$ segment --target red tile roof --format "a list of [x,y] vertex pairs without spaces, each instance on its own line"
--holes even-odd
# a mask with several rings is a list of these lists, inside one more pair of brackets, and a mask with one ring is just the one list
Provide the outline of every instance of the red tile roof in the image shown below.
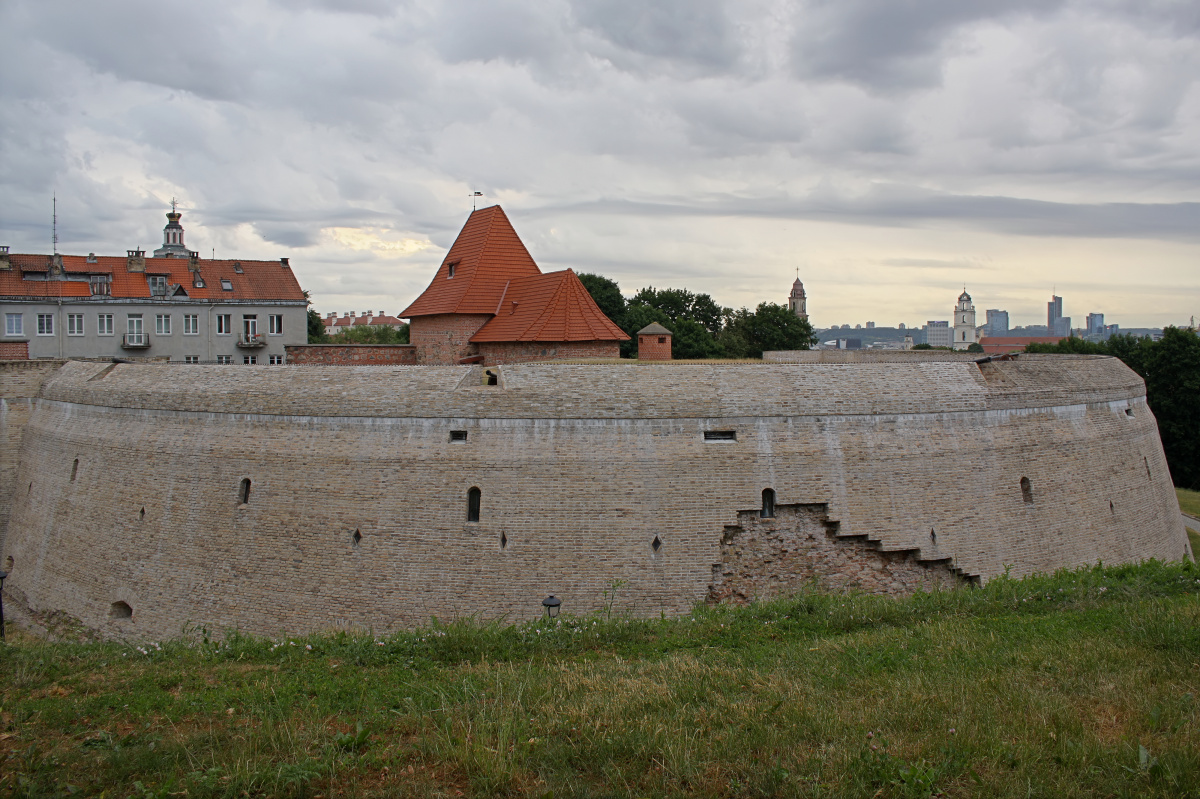
[[569,270],[512,279],[508,284],[493,318],[471,338],[471,342],[544,341],[548,342],[628,340],[628,336],[603,314],[574,272]]
[[539,275],[540,271],[500,207],[493,206],[473,212],[447,254],[429,286],[411,305],[398,315],[403,318],[450,313],[477,314],[494,313],[509,280]]
[[1038,343],[1056,344],[1065,337],[1055,336],[1043,337],[1031,336],[1006,337],[984,336],[979,342],[986,354],[1001,354],[1009,352],[1019,352],[1024,351],[1027,344]]
[[[291,269],[276,261],[199,260],[199,272],[205,284],[203,288],[194,287],[188,258],[145,258],[145,273],[127,271],[127,257],[97,256],[92,263],[84,256],[62,255],[63,272],[80,277],[91,274],[111,274],[111,296],[115,298],[151,298],[147,275],[166,275],[168,284],[179,284],[189,298],[214,301],[235,300],[277,300],[305,302],[305,297]],[[0,297],[91,297],[89,284],[81,280],[24,280],[23,273],[48,273],[51,256],[15,254],[10,256],[11,270],[0,270]],[[222,289],[221,279],[229,280],[232,288],[229,292]],[[236,272],[235,263],[242,271]]]

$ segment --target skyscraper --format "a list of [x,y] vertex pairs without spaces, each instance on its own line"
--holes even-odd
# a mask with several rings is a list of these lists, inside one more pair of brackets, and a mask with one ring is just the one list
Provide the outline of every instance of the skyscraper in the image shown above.
[[1066,337],[1070,335],[1071,329],[1071,318],[1062,316],[1062,298],[1056,295],[1052,295],[1052,300],[1048,303],[1047,330],[1048,335]]

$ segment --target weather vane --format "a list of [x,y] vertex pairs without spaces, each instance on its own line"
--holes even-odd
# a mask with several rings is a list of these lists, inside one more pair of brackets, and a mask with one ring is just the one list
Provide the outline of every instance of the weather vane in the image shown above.
[[472,211],[476,210],[476,198],[482,197],[483,193],[479,191],[472,191],[474,192],[470,195],[472,199]]

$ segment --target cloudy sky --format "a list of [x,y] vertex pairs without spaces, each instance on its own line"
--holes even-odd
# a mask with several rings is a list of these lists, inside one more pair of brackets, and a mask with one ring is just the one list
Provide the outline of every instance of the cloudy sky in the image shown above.
[[1200,310],[1200,4],[1192,0],[971,0],[304,0],[168,1],[5,0],[0,5],[0,240],[15,252],[49,252],[52,192],[58,195],[60,252],[113,254],[158,246],[169,199],[180,198],[189,247],[217,257],[290,258],[317,311],[400,311],[426,284],[471,209],[470,191],[501,204],[544,271],[570,267],[613,277],[627,295],[646,285],[702,290],[730,307],[784,300],[798,268],[816,324],[945,320],[964,285],[980,308],[1008,309],[1014,324],[1045,322],[1045,303],[1056,289],[1077,326],[1094,310],[1127,327],[1184,323]]

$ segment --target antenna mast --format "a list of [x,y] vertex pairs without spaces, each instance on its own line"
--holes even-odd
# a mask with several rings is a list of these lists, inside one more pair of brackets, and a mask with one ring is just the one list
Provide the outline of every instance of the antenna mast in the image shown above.
[[53,254],[57,254],[57,242],[58,244],[57,227],[56,198],[56,194],[52,194],[52,204],[52,248]]

